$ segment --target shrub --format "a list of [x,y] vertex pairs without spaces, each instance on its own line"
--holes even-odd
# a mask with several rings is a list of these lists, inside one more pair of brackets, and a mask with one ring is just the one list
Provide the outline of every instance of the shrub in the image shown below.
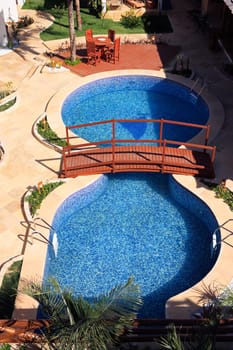
[[0,112],[2,112],[8,109],[16,103],[16,98],[12,99],[11,101],[7,102],[0,106]]
[[50,143],[62,147],[67,145],[67,142],[64,140],[59,138],[55,132],[51,129],[48,123],[46,118],[45,118],[37,123],[37,132],[46,140]]
[[15,91],[14,86],[13,88],[13,83],[9,81],[10,82],[5,83],[0,89],[0,100],[6,97]]
[[134,28],[140,25],[140,21],[141,21],[140,17],[138,17],[133,13],[135,12],[131,10],[127,12],[126,13],[126,14],[122,16],[120,21],[123,26],[127,28]]
[[17,29],[19,28],[23,28],[28,26],[34,22],[33,18],[29,16],[25,16],[21,17],[17,24]]
[[11,345],[7,343],[4,343],[6,344],[2,344],[0,347],[0,350],[11,350]]
[[69,60],[71,59],[65,59],[65,63],[68,65],[70,65],[74,66],[79,64],[80,62],[81,64],[81,59],[78,58],[74,61]]
[[25,200],[29,203],[30,209],[30,211],[33,217],[35,215],[37,210],[39,209],[44,198],[52,191],[59,186],[63,184],[62,180],[57,182],[53,182],[49,183],[43,185],[41,189],[35,188],[30,195],[25,198]]
[[[13,263],[9,268],[4,276],[0,290],[0,318],[3,319],[9,319],[12,317],[12,313],[14,309],[14,306],[16,295],[22,264],[22,260]],[[5,350],[9,349],[6,347],[5,349],[3,348]],[[2,349],[1,346],[0,349]]]
[[229,207],[231,211],[232,210],[233,212],[233,192],[230,191],[225,185],[225,181],[221,182],[223,183],[218,184],[205,181],[204,182],[208,187],[214,191],[217,198],[221,198]]

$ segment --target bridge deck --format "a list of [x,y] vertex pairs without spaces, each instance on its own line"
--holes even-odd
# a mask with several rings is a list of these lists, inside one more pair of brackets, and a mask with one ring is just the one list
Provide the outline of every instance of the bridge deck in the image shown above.
[[76,177],[82,175],[87,175],[104,173],[127,172],[156,172],[182,174],[202,177],[213,178],[214,174],[213,164],[210,155],[206,152],[182,148],[166,147],[160,146],[132,145],[130,146],[107,147],[99,148],[94,147],[83,150],[77,150],[70,152],[63,152],[60,177]]

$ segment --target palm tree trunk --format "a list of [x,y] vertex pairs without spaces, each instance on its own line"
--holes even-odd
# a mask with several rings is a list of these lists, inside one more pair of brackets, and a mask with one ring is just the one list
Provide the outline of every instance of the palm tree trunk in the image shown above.
[[67,0],[68,4],[68,16],[69,26],[70,44],[70,52],[71,54],[70,59],[72,62],[76,60],[76,40],[74,23],[73,8],[73,0]]
[[75,0],[76,13],[77,29],[79,31],[83,30],[82,29],[82,22],[80,10],[80,0]]

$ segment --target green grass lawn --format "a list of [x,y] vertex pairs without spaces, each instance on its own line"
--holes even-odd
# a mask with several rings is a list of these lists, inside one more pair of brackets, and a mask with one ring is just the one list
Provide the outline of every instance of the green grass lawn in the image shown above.
[[[82,31],[77,31],[76,34],[77,37],[84,36],[85,30],[91,27],[95,34],[105,34],[109,28],[114,29],[118,34],[122,34],[145,33],[152,34],[165,33],[172,32],[172,28],[169,20],[166,14],[153,14],[143,15],[139,20],[138,25],[132,28],[127,28],[123,26],[121,22],[116,22],[109,19],[105,19],[97,18],[95,15],[91,14],[88,8],[81,8],[82,26]],[[52,8],[54,9],[45,10],[50,13],[54,16],[55,20],[52,26],[46,29],[41,35],[41,39],[44,41],[59,39],[61,39],[69,37],[68,24],[68,18],[67,9]],[[43,7],[43,0],[28,0],[24,6],[24,8],[37,9],[45,11]]]

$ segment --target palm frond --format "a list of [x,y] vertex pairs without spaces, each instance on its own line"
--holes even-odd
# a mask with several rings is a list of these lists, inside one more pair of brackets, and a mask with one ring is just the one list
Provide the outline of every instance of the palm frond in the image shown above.
[[94,305],[94,311],[102,317],[106,319],[116,319],[122,317],[134,317],[142,304],[142,300],[140,296],[140,290],[138,285],[134,283],[133,278],[129,278],[125,284],[121,284],[117,286],[105,295],[98,298]]
[[160,345],[166,349],[173,350],[184,350],[184,346],[181,340],[179,335],[177,334],[176,329],[174,324],[170,324],[167,336],[163,337],[162,336],[158,342]]
[[38,301],[43,311],[51,321],[51,325],[48,330],[45,330],[45,336],[49,344],[56,344],[56,349],[69,350],[82,350],[86,349],[91,350],[106,350],[111,346],[116,343],[118,335],[122,333],[124,327],[131,325],[142,302],[138,285],[134,284],[133,279],[130,277],[126,283],[115,287],[108,293],[99,298],[95,302],[90,303],[83,298],[74,294],[69,290],[63,290],[55,279],[51,279],[42,286],[38,283],[30,282],[24,290]]
[[198,302],[204,304],[215,303],[220,300],[219,299],[220,294],[222,293],[223,287],[221,287],[218,283],[214,282],[210,284],[207,285],[203,282],[201,286],[201,288],[193,288],[198,294],[199,295]]

